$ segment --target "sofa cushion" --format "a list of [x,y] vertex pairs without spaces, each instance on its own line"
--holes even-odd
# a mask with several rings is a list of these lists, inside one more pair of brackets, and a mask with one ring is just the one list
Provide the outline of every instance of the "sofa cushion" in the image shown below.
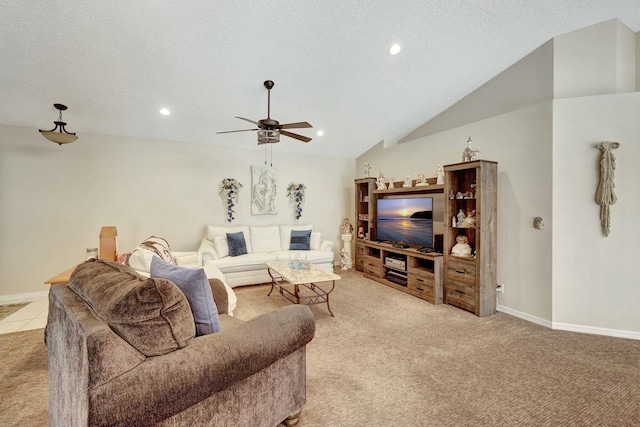
[[251,269],[255,266],[259,268],[265,269],[264,263],[277,260],[276,254],[281,252],[276,252],[272,253],[258,253],[243,255],[235,257],[228,257],[215,260],[210,260],[205,262],[205,266],[213,265],[219,268],[223,273],[227,272],[226,267],[235,266],[242,266],[242,268],[247,270]]
[[197,252],[173,252],[174,257],[176,265],[184,267],[196,268],[202,266],[202,262],[201,255]]
[[112,330],[145,356],[155,356],[165,354],[188,345],[195,336],[195,322],[188,302],[185,296],[176,285],[165,279],[144,278],[125,265],[103,260],[92,259],[80,264],[71,275],[69,285],[92,309],[97,317],[109,325]]
[[175,266],[157,257],[153,257],[151,265],[151,277],[168,279],[177,285],[187,298],[189,302],[195,323],[196,331],[196,336],[206,335],[220,331],[220,325],[217,307],[214,301],[211,287],[205,273],[204,269],[200,268],[195,269]]
[[289,250],[302,250],[306,251],[310,250],[310,238],[312,231],[310,230],[291,230],[291,236]]
[[280,225],[280,232],[281,246],[282,250],[287,250],[290,246],[291,234],[291,230],[309,230],[313,231],[313,226],[310,224],[305,224],[303,225]]
[[227,240],[229,248],[229,256],[235,257],[241,255],[247,254],[247,249],[245,240],[243,232],[238,232],[236,233],[227,233]]
[[240,231],[243,232],[246,245],[247,249],[247,253],[253,253],[252,246],[251,237],[249,229],[249,226],[218,226],[209,225],[207,228],[206,235],[207,239],[215,242],[215,236],[222,236],[226,238],[226,233],[235,233]]
[[251,239],[252,245],[252,251],[256,253],[273,252],[282,250],[280,240],[280,233],[279,228],[276,224],[271,226],[250,226]]
[[319,250],[320,248],[321,240],[321,236],[322,236],[320,232],[312,232],[310,238],[310,249],[313,250]]
[[215,249],[218,255],[218,258],[222,258],[230,256],[229,255],[229,248],[228,241],[226,235],[224,236],[216,236],[214,239],[214,243]]

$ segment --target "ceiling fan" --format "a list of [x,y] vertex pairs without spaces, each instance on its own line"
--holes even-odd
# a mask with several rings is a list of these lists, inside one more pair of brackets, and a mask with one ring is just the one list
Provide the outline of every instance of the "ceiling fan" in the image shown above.
[[287,131],[286,129],[305,128],[312,128],[312,125],[307,122],[301,122],[281,124],[276,120],[270,118],[270,92],[274,85],[274,81],[268,80],[263,83],[268,91],[268,111],[267,118],[257,121],[258,122],[243,117],[235,116],[237,118],[254,124],[258,128],[218,132],[217,134],[251,131],[258,131],[258,145],[275,143],[279,142],[279,136],[283,135],[305,142],[311,141],[311,138]]

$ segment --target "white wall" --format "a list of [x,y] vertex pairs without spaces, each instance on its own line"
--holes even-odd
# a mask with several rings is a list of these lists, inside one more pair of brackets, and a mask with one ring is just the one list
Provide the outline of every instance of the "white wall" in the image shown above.
[[400,140],[401,143],[437,133],[480,120],[492,117],[542,102],[553,98],[553,41],[549,41],[525,57],[437,116],[421,126]]
[[636,89],[636,34],[618,20],[617,24],[616,65],[617,78],[616,76],[617,84],[616,93],[634,92]]
[[251,150],[237,150],[193,144],[89,134],[82,134],[74,144],[59,146],[46,140],[33,128],[0,126],[0,296],[46,291],[43,281],[85,259],[85,248],[98,246],[99,230],[104,225],[115,225],[118,230],[118,252],[129,251],[149,235],[166,237],[174,250],[196,250],[207,224],[226,224],[226,208],[218,194],[218,184],[223,178],[234,177],[244,184],[233,224],[281,224],[297,222],[286,195],[286,187],[290,181],[301,182],[307,186],[306,202],[300,223],[310,223],[327,238],[334,241],[337,256],[341,247],[340,226],[345,216],[353,217],[353,198],[354,160],[273,151],[273,163],[279,170],[279,211],[277,215],[252,216],[250,207],[251,165],[264,165],[264,151],[262,147]]
[[[640,170],[634,166],[640,150],[640,93],[633,91],[640,74],[636,42],[640,38],[617,20],[612,20],[557,37],[411,134],[418,139],[386,149],[379,145],[358,159],[357,166],[360,171],[364,160],[372,164],[374,175],[379,171],[396,178],[435,169],[437,164],[458,162],[467,137],[472,136],[474,147],[480,149],[480,157],[498,162],[498,281],[505,284],[505,293],[498,295],[501,310],[556,328],[640,338],[640,284],[635,261],[638,235],[634,227],[640,207]],[[599,177],[599,152],[593,145],[604,140],[618,140],[623,145],[617,152],[616,189],[620,200],[612,206],[613,230],[608,238],[602,237],[595,194]],[[473,120],[493,111],[493,107],[483,109],[483,103],[492,105],[492,93],[499,105],[506,105],[503,98],[513,85],[533,85],[544,90],[546,81],[552,81],[556,98],[481,120]],[[551,73],[545,77],[532,78],[522,67]],[[534,216],[541,216],[546,224],[542,231],[531,227]],[[443,124],[444,119],[455,127],[429,134]],[[553,54],[553,69],[548,71],[549,54]]]
[[[638,254],[640,231],[637,226],[640,209],[640,170],[637,165],[640,154],[640,92],[559,100],[554,102],[554,148],[553,221],[554,225],[553,244],[554,263],[553,274],[553,322],[564,329],[574,329],[578,326],[588,326],[612,330],[640,332],[640,274],[638,270]],[[599,179],[600,151],[594,146],[600,141],[619,141],[621,147],[613,152],[616,158],[615,189],[618,200],[611,208],[611,233],[605,238],[600,225],[600,207],[594,199]]]
[[[369,162],[372,166],[372,177],[382,171],[385,177],[394,177],[399,180],[408,173],[414,177],[423,172],[430,177],[435,177],[437,164],[459,163],[468,138],[472,137],[474,147],[480,149],[480,158],[498,162],[498,252],[497,272],[498,281],[505,284],[505,293],[499,296],[499,304],[542,321],[551,322],[551,271],[552,259],[551,248],[552,224],[551,220],[552,162],[552,125],[551,100],[532,106],[385,149],[380,144],[357,159],[358,176],[362,176],[363,162]],[[535,230],[532,225],[536,215],[545,218],[546,226],[543,230]]]
[[634,33],[616,19],[598,24],[553,38],[554,46],[554,95],[555,99],[635,91],[635,50]]

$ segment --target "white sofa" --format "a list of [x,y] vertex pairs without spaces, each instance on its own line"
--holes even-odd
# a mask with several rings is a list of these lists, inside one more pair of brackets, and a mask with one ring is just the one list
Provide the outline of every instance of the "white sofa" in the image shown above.
[[[318,267],[333,271],[334,264],[333,242],[321,238],[321,233],[313,231],[313,225],[309,224],[301,225],[231,226],[208,226],[198,250],[205,268],[215,266],[223,273],[227,284],[232,287],[272,282],[264,262],[279,260],[289,260],[297,255]],[[227,233],[243,232],[248,254],[230,256],[227,241]],[[311,230],[310,245],[310,250],[290,250],[291,230]]]

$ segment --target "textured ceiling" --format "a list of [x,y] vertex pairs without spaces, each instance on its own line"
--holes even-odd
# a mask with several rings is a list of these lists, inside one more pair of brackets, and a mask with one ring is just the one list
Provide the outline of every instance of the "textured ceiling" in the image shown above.
[[[640,2],[636,0],[401,0],[397,1],[299,0],[258,1],[252,0],[179,1],[137,0],[86,1],[70,0],[0,0],[0,124],[50,129],[58,114],[51,104],[58,102],[70,107],[64,114],[69,130],[81,135],[88,132],[257,149],[255,132],[216,135],[218,131],[251,128],[251,124],[235,119],[236,115],[258,120],[266,117],[267,92],[262,83],[268,79],[275,81],[271,102],[271,116],[282,123],[308,120],[315,128],[298,131],[314,139],[308,144],[284,137],[274,150],[349,157],[356,157],[381,140],[397,141],[550,39],[564,33],[617,17],[634,32],[640,31]],[[391,57],[385,51],[396,41],[404,47],[399,56]],[[173,112],[167,118],[157,112],[163,106]],[[320,128],[326,133],[320,138],[314,134]]]

